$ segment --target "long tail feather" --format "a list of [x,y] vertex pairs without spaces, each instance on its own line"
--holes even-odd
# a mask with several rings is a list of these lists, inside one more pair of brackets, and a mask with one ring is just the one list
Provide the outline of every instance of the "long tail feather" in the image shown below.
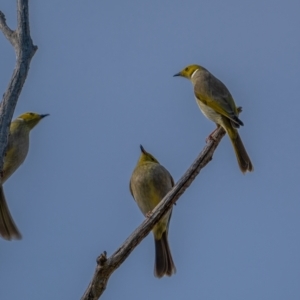
[[243,173],[247,172],[248,171],[250,172],[254,170],[252,163],[243,144],[238,132],[234,138],[230,138],[233,145],[238,162],[240,168]]
[[0,188],[0,234],[3,238],[7,240],[16,239],[21,239],[21,235],[18,229],[13,220],[8,208],[5,197],[3,189],[3,185]]
[[165,231],[162,235],[161,239],[155,239],[155,266],[154,273],[156,277],[160,278],[164,276],[165,275],[170,276],[176,272],[176,268],[174,263],[172,257],[169,246],[167,236],[167,232]]

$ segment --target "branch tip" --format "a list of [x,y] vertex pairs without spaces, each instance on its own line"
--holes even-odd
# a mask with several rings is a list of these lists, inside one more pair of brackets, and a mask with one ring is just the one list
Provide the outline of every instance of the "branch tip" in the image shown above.
[[6,22],[6,19],[4,14],[1,10],[0,12],[0,22]]
[[101,266],[102,266],[106,263],[107,259],[107,253],[105,250],[97,259],[97,264]]

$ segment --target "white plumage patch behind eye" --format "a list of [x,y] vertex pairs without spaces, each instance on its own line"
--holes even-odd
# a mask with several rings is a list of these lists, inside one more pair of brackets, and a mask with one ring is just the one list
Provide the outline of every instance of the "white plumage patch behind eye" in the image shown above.
[[200,70],[198,69],[197,69],[192,73],[191,78],[192,79],[196,72]]

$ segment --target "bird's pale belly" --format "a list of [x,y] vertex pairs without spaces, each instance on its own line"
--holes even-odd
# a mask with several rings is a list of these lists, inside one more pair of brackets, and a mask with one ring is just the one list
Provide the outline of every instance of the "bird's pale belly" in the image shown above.
[[222,115],[218,113],[214,110],[200,101],[196,98],[196,101],[200,109],[205,116],[209,119],[218,124],[222,125]]

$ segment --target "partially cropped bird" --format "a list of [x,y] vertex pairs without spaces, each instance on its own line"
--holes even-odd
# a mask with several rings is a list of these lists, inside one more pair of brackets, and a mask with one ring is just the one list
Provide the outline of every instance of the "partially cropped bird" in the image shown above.
[[[253,171],[253,166],[240,137],[237,129],[245,124],[239,119],[239,110],[236,106],[233,98],[226,86],[206,69],[204,67],[197,65],[190,65],[173,76],[181,76],[191,80],[194,87],[194,94],[198,105],[203,114],[209,119],[216,123],[218,126],[222,126],[228,134],[234,149],[240,169],[244,173],[248,171]],[[212,134],[208,137],[212,139]]]
[[18,229],[13,220],[8,208],[5,197],[3,189],[3,185],[5,182],[16,170],[24,161],[27,155],[29,147],[29,134],[31,130],[38,124],[40,120],[49,115],[47,114],[39,114],[31,112],[28,112],[21,115],[11,122],[8,139],[8,142],[5,155],[3,169],[1,174],[0,195],[0,234],[3,238],[7,240],[16,239],[21,239],[21,235]]
[[[140,147],[142,152],[140,157],[131,177],[130,184],[130,190],[133,197],[137,203],[142,213],[146,216],[151,212],[172,188],[174,184],[173,178],[167,170],[149,153],[141,146]],[[176,272],[176,270],[169,247],[168,238],[168,231],[172,210],[169,210],[159,222],[154,227],[152,231],[154,235],[155,245],[155,258],[154,275],[159,278],[163,277],[165,275],[170,276]]]

